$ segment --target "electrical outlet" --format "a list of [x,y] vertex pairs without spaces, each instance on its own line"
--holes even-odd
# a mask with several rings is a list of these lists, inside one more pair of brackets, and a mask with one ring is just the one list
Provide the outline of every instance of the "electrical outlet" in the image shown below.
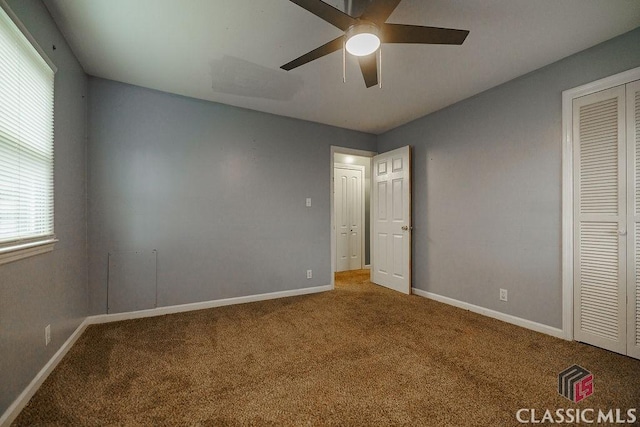
[[306,207],[311,207],[311,198],[306,198]]
[[45,346],[46,346],[50,343],[51,339],[51,329],[50,325],[47,325],[45,328]]
[[312,270],[307,270],[307,279],[311,279],[312,277]]
[[508,291],[505,289],[500,289],[500,292],[499,297],[500,301],[508,301]]

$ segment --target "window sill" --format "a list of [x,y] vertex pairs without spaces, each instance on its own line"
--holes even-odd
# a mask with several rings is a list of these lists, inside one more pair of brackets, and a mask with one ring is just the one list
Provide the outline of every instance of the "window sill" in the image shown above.
[[0,248],[0,265],[5,264],[41,254],[53,251],[55,243],[59,241],[54,238],[40,241],[14,245]]

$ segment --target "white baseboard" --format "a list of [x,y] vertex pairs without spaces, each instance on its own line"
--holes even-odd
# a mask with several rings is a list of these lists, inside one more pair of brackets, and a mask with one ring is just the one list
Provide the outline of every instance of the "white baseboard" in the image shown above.
[[269,293],[200,302],[161,307],[150,309],[121,313],[106,314],[90,316],[86,319],[88,324],[98,324],[133,319],[160,316],[164,315],[205,309],[230,305],[234,305],[253,302],[282,298],[329,291],[333,289],[331,285]]
[[158,316],[169,314],[247,303],[281,298],[329,291],[334,288],[330,285],[316,287],[231,298],[194,303],[162,307],[153,309],[130,312],[89,316],[82,322],[24,390],[9,407],[0,418],[0,427],[9,427],[46,379],[85,330],[88,325],[114,322],[124,320]]
[[489,317],[493,318],[531,330],[549,335],[559,338],[566,339],[565,333],[560,329],[500,312],[454,299],[429,292],[424,291],[416,288],[412,288],[412,293],[416,295],[440,302],[470,311]]
[[38,373],[30,383],[0,417],[0,427],[8,427],[14,421],[46,379],[62,359],[77,340],[81,336],[87,325],[86,318],[69,337],[52,357]]

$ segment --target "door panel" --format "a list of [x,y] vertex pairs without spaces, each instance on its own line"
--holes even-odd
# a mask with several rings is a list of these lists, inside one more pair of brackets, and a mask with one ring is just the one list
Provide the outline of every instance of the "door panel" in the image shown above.
[[362,269],[362,240],[364,223],[363,218],[363,172],[360,170],[352,170],[349,179],[349,194],[348,198],[350,222],[349,221],[350,231],[350,237],[351,237],[349,250],[350,254],[349,259],[349,270]]
[[335,168],[334,176],[335,188],[334,199],[336,215],[335,214],[336,228],[336,271],[345,271],[349,269],[349,253],[348,255],[349,244],[348,240],[349,234],[348,214],[347,191],[347,176],[341,174],[342,170]]
[[401,234],[395,234],[393,237],[393,256],[392,256],[394,263],[393,276],[399,279],[403,279],[405,274],[404,258],[403,254],[404,250],[404,236]]
[[387,198],[387,181],[382,181],[377,183],[378,192],[377,196],[377,200],[382,201],[382,202],[378,204],[377,208],[378,216],[378,220],[384,221],[387,220],[387,206],[386,202]]
[[372,200],[374,217],[373,222],[373,247],[372,270],[371,274],[373,282],[407,294],[411,294],[411,232],[410,163],[410,148],[407,146],[373,157],[374,175],[373,180],[375,188]]
[[624,113],[624,87],[618,87],[575,99],[573,107],[574,163],[574,223],[576,228],[574,232],[576,255],[574,259],[574,299],[575,303],[574,318],[575,339],[620,353],[626,353],[626,321],[625,317],[626,289],[626,181]]
[[387,249],[388,245],[387,233],[378,233],[377,236],[378,237],[377,241],[375,263],[375,271],[381,274],[387,275],[388,271],[388,253]]
[[627,289],[627,355],[640,359],[640,80],[626,85],[626,109],[627,161],[628,168],[627,177],[629,185],[627,194],[628,202],[630,207],[628,221],[630,225],[630,235],[635,238],[629,240],[627,247],[628,252]]
[[394,179],[392,182],[392,201],[393,217],[394,221],[403,221],[405,215],[404,208],[404,203],[403,196],[404,194],[403,189],[404,179]]

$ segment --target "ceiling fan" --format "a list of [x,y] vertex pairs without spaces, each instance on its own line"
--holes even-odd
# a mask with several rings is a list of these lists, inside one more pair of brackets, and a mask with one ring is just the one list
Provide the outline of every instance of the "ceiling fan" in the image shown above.
[[289,0],[345,32],[343,35],[305,54],[280,67],[288,71],[343,48],[352,55],[357,56],[367,89],[378,84],[378,61],[377,54],[381,43],[447,44],[454,45],[461,45],[470,32],[466,30],[384,23],[402,0],[370,0],[360,17],[353,17],[320,0]]

